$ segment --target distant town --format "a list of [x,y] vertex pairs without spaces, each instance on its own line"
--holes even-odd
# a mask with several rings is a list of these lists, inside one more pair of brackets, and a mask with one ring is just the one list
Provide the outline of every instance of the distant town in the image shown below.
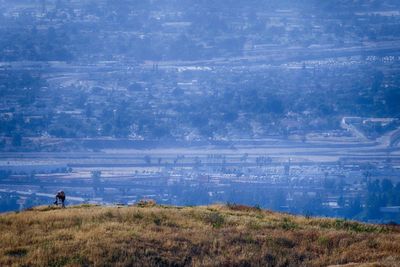
[[237,203],[305,215],[340,217],[370,222],[400,223],[400,4],[393,0],[346,2],[342,1],[303,1],[309,4],[289,3],[294,1],[259,1],[245,9],[242,1],[147,0],[135,1],[20,0],[11,2],[0,0],[0,211],[16,211],[39,205],[51,205],[58,190],[66,191],[67,204],[87,203],[131,205],[142,199],[152,199],[161,204],[186,205],[202,205],[214,203]]

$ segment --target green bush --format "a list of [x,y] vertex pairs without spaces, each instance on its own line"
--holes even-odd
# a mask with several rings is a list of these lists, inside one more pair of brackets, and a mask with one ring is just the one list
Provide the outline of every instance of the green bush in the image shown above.
[[220,228],[224,224],[225,220],[223,216],[218,212],[212,212],[207,216],[206,221],[209,223],[215,228]]

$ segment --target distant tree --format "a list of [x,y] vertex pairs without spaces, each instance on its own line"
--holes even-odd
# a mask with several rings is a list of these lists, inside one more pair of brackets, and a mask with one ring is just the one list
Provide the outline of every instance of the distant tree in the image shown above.
[[127,87],[129,88],[126,88],[130,91],[134,92],[143,91],[144,89],[142,85],[136,82],[132,83]]
[[6,143],[5,139],[0,139],[0,150],[4,149],[5,147]]
[[223,115],[223,119],[224,121],[229,123],[235,121],[238,117],[238,116],[237,112],[233,111],[229,111],[227,112]]
[[153,137],[155,137],[157,139],[161,139],[166,137],[170,135],[170,131],[166,125],[162,126],[153,126],[155,127],[151,129]]
[[94,189],[96,195],[98,194],[102,194],[103,192],[103,186],[101,184],[101,180],[102,172],[99,170],[93,170],[95,171],[91,171],[91,176],[93,185],[93,189]]
[[176,97],[179,97],[184,95],[184,91],[180,88],[179,87],[175,88],[172,92],[172,95]]
[[361,202],[360,197],[356,197],[356,198],[351,200],[349,203],[349,208],[347,213],[347,217],[352,218],[353,218],[361,212],[362,210]]
[[388,179],[383,179],[381,182],[381,188],[384,193],[386,193],[390,192],[393,188],[394,187],[392,181]]
[[247,162],[249,154],[247,153],[245,153],[241,156],[240,161],[243,162]]
[[97,180],[101,178],[102,172],[99,170],[93,170],[95,171],[91,171],[91,177],[93,180]]
[[22,144],[22,137],[20,133],[14,133],[12,136],[12,145],[16,147],[20,147]]
[[385,97],[386,107],[388,111],[390,116],[399,116],[400,114],[400,104],[399,106],[400,100],[400,90],[397,89],[399,88],[391,88],[387,90],[385,90]]
[[85,109],[85,114],[87,118],[89,118],[93,116],[93,112],[92,105],[90,104],[86,104]]
[[335,188],[336,183],[335,179],[333,179],[325,178],[323,184],[324,188],[327,190],[331,190]]
[[68,135],[66,130],[62,127],[57,127],[53,129],[50,129],[49,131],[50,135],[61,138],[64,138],[68,136],[66,135]]
[[377,71],[374,75],[373,81],[371,89],[375,92],[379,91],[379,90],[381,87],[381,85],[385,77],[384,76],[383,72],[381,71]]
[[367,218],[372,219],[376,219],[380,217],[380,206],[379,195],[378,195],[374,193],[369,193],[371,194],[368,194],[366,205],[366,210]]
[[147,156],[144,156],[144,160],[147,165],[149,165],[151,162],[151,157],[149,155],[145,155]]
[[337,202],[338,206],[342,208],[345,207],[345,200],[343,196],[344,195],[340,195],[340,197],[339,197]]
[[368,192],[371,193],[376,193],[380,192],[380,184],[379,180],[374,180],[376,181],[368,182],[367,187]]

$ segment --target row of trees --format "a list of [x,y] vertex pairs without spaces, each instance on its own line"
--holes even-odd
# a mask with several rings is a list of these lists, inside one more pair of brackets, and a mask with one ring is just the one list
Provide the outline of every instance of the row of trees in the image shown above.
[[366,217],[373,219],[378,219],[382,218],[382,214],[380,208],[388,206],[400,206],[400,182],[393,186],[392,180],[386,179],[380,180],[382,181],[377,180],[369,182],[367,187],[368,191],[367,199],[366,204]]

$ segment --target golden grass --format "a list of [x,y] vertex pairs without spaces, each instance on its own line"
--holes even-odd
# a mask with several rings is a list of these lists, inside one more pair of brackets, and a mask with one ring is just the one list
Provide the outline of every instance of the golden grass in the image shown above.
[[84,206],[70,207],[65,209],[42,207],[19,213],[0,214],[0,266],[330,266],[400,266],[400,229],[395,226],[368,225],[349,221],[320,218],[308,218],[283,214],[237,205],[217,205],[205,207],[173,207],[150,205],[123,207]]

